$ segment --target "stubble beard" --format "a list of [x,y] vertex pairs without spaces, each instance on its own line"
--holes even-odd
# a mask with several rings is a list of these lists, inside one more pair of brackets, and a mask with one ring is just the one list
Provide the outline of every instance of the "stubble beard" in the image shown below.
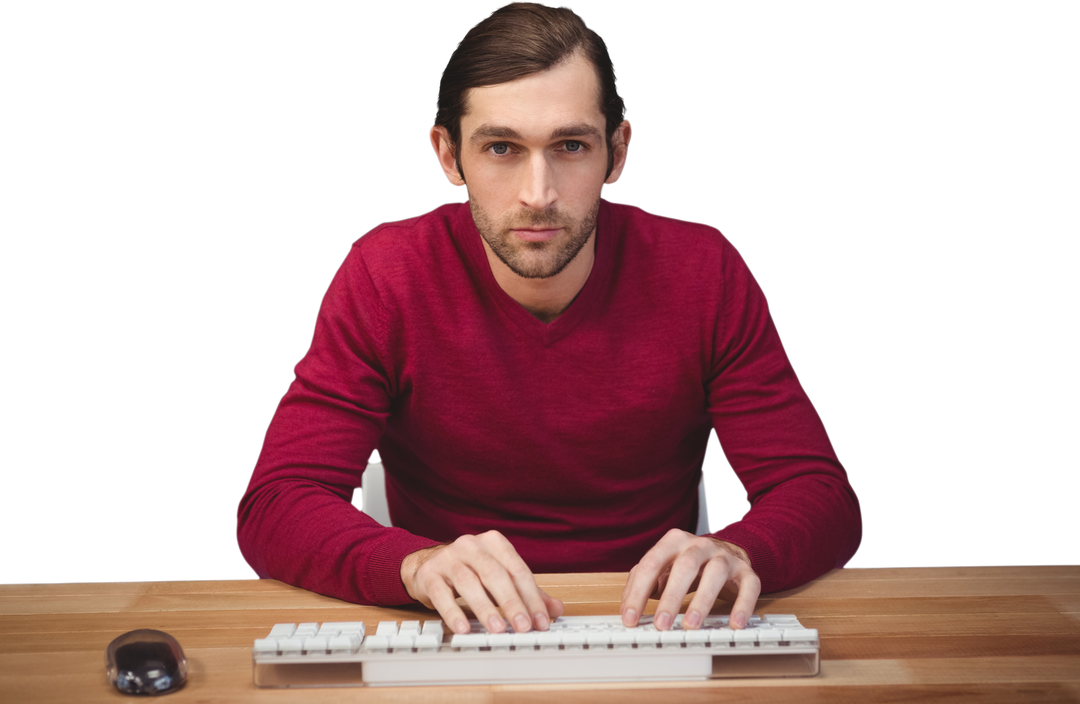
[[[526,210],[507,216],[498,224],[470,198],[469,204],[474,222],[482,237],[499,260],[516,274],[527,279],[544,279],[554,277],[565,269],[583,249],[596,227],[600,203],[599,198],[588,214],[580,222],[567,217],[554,208],[539,211]],[[564,239],[562,232],[552,240],[541,242],[531,242],[520,240],[511,229],[524,227],[535,228],[564,228],[569,237]]]

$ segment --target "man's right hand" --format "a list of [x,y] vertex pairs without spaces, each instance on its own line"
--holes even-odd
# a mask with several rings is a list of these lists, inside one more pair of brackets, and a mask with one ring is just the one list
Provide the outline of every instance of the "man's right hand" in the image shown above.
[[489,632],[504,632],[508,621],[515,631],[547,630],[552,619],[562,615],[564,607],[561,601],[550,596],[538,587],[531,571],[508,540],[496,530],[479,535],[465,535],[450,543],[420,550],[407,555],[401,565],[401,578],[407,592],[413,599],[438,612],[446,625],[455,633],[468,633],[469,627],[466,615],[455,599],[460,595]]

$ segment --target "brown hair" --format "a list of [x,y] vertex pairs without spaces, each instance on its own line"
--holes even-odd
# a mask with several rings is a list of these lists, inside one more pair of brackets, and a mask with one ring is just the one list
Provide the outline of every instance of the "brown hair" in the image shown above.
[[[599,102],[601,111],[605,116],[608,158],[608,176],[612,171],[614,157],[611,140],[624,115],[624,103],[616,90],[614,69],[603,40],[568,8],[552,8],[534,3],[512,3],[496,11],[469,31],[453,53],[442,75],[435,124],[447,129],[456,158],[461,138],[460,121],[466,110],[466,94],[471,88],[504,83],[549,69],[568,59],[574,52],[580,50],[596,69],[600,86]],[[456,162],[462,178],[460,160]]]

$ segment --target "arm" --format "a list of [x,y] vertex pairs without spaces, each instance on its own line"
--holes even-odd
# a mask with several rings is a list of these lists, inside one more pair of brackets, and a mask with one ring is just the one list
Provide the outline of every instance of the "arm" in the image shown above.
[[713,535],[745,549],[766,592],[794,588],[846,563],[854,554],[861,540],[861,516],[858,500],[833,449],[822,422],[798,380],[782,346],[762,292],[737,253],[732,248],[725,267],[723,321],[719,326],[713,375],[707,384],[709,411],[724,453],[746,489],[751,508],[743,518]]
[[458,632],[469,630],[455,596],[463,596],[479,618],[498,632],[505,628],[499,609],[517,630],[546,629],[551,617],[562,614],[562,605],[538,588],[530,570],[505,538],[496,532],[462,537],[448,545],[380,525],[351,505],[350,497],[383,430],[395,395],[395,373],[379,296],[356,248],[340,269],[323,301],[311,349],[297,367],[296,378],[274,416],[249,487],[240,507],[238,535],[242,552],[258,574],[350,601],[388,606],[419,601],[438,610],[445,621]]
[[268,431],[261,454],[238,513],[238,537],[242,553],[260,577],[271,577],[311,590],[355,602],[387,605],[411,602],[399,576],[400,562],[408,554],[436,543],[399,529],[383,527],[352,506],[349,499],[384,428],[394,390],[392,370],[388,365],[381,306],[358,250],[354,248],[336,275],[324,299],[309,352],[296,367],[296,378],[277,409]]
[[624,594],[622,610],[626,624],[634,624],[649,595],[660,598],[656,622],[669,623],[688,591],[698,589],[683,623],[693,629],[718,595],[733,596],[732,625],[739,628],[747,622],[759,593],[796,587],[848,562],[862,537],[859,505],[816,413],[798,381],[782,347],[761,292],[739,256],[729,244],[723,263],[723,293],[718,312],[712,366],[706,384],[708,408],[725,454],[747,490],[752,507],[742,520],[702,539],[680,531],[672,531],[633,569]]

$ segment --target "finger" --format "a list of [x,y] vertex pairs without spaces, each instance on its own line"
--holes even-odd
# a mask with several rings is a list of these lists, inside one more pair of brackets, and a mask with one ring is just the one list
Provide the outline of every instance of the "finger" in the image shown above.
[[624,597],[620,609],[624,626],[633,627],[637,625],[649,597],[654,591],[661,573],[674,558],[677,553],[677,537],[670,532],[648,551],[631,571],[624,593]]
[[739,560],[742,567],[737,567],[734,574],[730,579],[738,585],[738,594],[732,609],[729,623],[732,628],[744,628],[752,615],[761,591],[761,581],[755,572]]
[[[547,606],[549,615],[552,619],[557,618],[563,615],[565,608],[564,603],[559,599],[548,595],[545,591],[541,590],[541,594]],[[549,624],[545,622],[544,627],[540,630],[545,630]]]
[[565,610],[564,602],[559,598],[549,595],[545,590],[541,589],[541,595],[549,609],[549,613],[553,619],[554,618],[562,616]]
[[[492,571],[492,580],[489,584],[487,573],[483,577],[485,584],[496,600],[504,616],[518,633],[525,633],[535,627],[545,632],[551,622],[552,614],[545,596],[528,566],[514,548],[513,544],[498,531],[491,530],[481,536],[481,542],[490,552],[497,565],[484,564]],[[503,579],[503,573],[510,579]]]
[[532,572],[507,539],[500,534],[493,532],[495,537],[490,540],[495,543],[492,548],[495,557],[510,577],[512,590],[504,584],[502,593],[493,593],[506,619],[512,623],[516,631],[525,632],[535,628],[545,631],[553,617],[549,605],[550,597],[545,601],[546,594],[539,588]]
[[738,585],[730,580],[721,588],[719,596],[720,599],[733,603],[737,597],[738,593]]
[[624,586],[620,599],[621,604],[625,604],[637,569],[636,565],[629,571],[626,584]]
[[689,543],[674,559],[654,617],[654,623],[657,629],[662,631],[670,629],[681,608],[684,598],[691,590],[701,574],[702,568],[712,556],[711,546],[696,540]]
[[667,584],[670,578],[670,566],[662,571],[657,580],[650,598],[659,599],[663,593],[667,586]]
[[454,633],[463,634],[468,633],[470,629],[466,615],[457,602],[455,596],[454,591],[446,581],[440,577],[434,578],[428,592],[432,607],[437,611],[442,619]]
[[687,608],[682,624],[683,628],[692,630],[700,627],[704,620],[710,613],[721,590],[728,581],[730,570],[728,563],[722,557],[714,557],[707,562],[702,569],[696,592]]
[[508,620],[526,613],[513,581],[506,569],[490,551],[492,547],[498,548],[497,540],[509,543],[495,531],[479,536],[468,535],[458,538],[440,557],[444,558],[441,565],[452,559],[451,567],[442,569],[448,574],[452,585],[473,610],[481,624],[491,633],[500,633],[506,630]]

